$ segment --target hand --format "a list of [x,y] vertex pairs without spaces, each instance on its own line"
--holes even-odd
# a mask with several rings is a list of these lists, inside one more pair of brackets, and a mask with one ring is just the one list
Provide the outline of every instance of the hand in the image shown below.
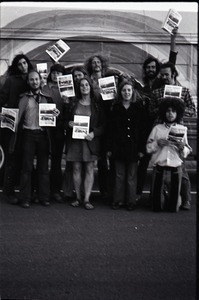
[[58,117],[60,113],[60,112],[56,107],[53,111],[53,115],[56,117]]
[[138,155],[139,158],[141,158],[145,155],[141,152],[139,152]]
[[62,96],[63,102],[64,103],[68,104],[69,102],[69,98],[66,96],[64,95]]
[[174,29],[172,31],[172,33],[175,37],[177,34],[178,30],[178,26],[174,27]]
[[173,144],[181,151],[183,151],[185,144],[186,143],[179,141],[177,141]]
[[108,158],[112,156],[112,152],[108,151],[106,154],[106,158]]
[[69,121],[68,125],[69,125],[70,128],[73,128],[74,124],[74,121]]
[[157,140],[157,142],[158,146],[162,147],[167,146],[169,145],[169,141],[165,139],[161,139]]
[[91,132],[89,134],[85,136],[85,139],[89,141],[92,141],[93,137],[94,139],[94,134],[95,133]]

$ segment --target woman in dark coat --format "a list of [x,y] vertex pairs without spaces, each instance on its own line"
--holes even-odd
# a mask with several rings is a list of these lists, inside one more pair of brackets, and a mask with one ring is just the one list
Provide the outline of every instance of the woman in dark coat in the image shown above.
[[110,123],[108,145],[108,156],[112,156],[115,162],[115,185],[113,199],[113,208],[116,209],[126,205],[127,209],[131,210],[135,209],[136,203],[136,190],[137,168],[138,160],[144,151],[145,146],[144,129],[144,118],[145,118],[143,102],[141,96],[134,88],[132,81],[123,81],[118,88],[118,98],[113,106]]

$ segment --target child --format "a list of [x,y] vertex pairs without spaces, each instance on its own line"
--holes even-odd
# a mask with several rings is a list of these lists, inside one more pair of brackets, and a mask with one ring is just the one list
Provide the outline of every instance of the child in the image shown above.
[[[152,188],[152,197],[153,211],[160,211],[163,209],[173,212],[177,212],[180,205],[180,192],[182,173],[182,159],[188,156],[191,151],[191,147],[188,145],[187,136],[187,127],[180,124],[184,111],[184,103],[178,98],[167,97],[160,99],[159,114],[160,119],[163,123],[155,126],[152,130],[148,138],[146,148],[147,152],[152,154],[151,163],[154,168],[154,174]],[[177,133],[172,139],[169,133],[171,129],[177,131]],[[165,175],[167,175],[167,184],[164,180]],[[165,188],[167,185],[167,191]]]

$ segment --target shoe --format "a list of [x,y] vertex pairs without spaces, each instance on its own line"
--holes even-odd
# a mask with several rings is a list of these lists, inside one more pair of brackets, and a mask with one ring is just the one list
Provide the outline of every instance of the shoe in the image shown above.
[[130,203],[126,205],[128,206],[126,207],[128,211],[131,211],[136,209],[136,204]]
[[191,206],[190,201],[186,201],[181,205],[180,209],[184,210],[188,210],[187,211],[191,209]]
[[116,202],[112,204],[112,209],[118,209],[122,207],[123,205],[123,203],[117,202]]
[[94,207],[89,201],[85,201],[87,202],[84,202],[84,205],[85,209],[90,210],[94,209]]
[[25,208],[30,208],[30,205],[28,201],[23,201],[21,204],[22,207]]
[[64,202],[63,199],[59,193],[54,193],[53,196],[52,196],[55,201],[59,203],[63,203]]
[[19,202],[19,201],[15,195],[14,194],[12,195],[8,195],[7,198],[8,203],[13,204],[18,204]]
[[46,200],[47,201],[40,201],[41,205],[45,206],[47,206],[45,207],[50,206],[50,202]]
[[75,200],[71,203],[71,206],[75,207],[79,207],[81,203],[81,201],[77,199]]

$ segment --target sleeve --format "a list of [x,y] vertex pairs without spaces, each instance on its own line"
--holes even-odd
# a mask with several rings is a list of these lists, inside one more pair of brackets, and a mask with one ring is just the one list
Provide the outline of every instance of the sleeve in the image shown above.
[[157,126],[155,126],[152,130],[148,138],[146,145],[146,152],[148,153],[152,153],[150,154],[157,152],[157,151],[159,148],[158,144],[157,143]]
[[188,143],[187,132],[187,130],[186,130],[184,138],[185,146],[183,150],[183,157],[186,158],[192,151],[192,149]]
[[4,106],[7,102],[9,97],[10,85],[11,85],[10,78],[8,77],[5,82],[1,89],[0,90],[0,107]]
[[170,51],[169,59],[169,63],[170,62],[175,65],[176,65],[177,56],[178,52]]
[[185,111],[184,116],[189,117],[195,116],[196,114],[196,110],[195,105],[193,99],[193,98],[190,93],[189,89],[186,89],[184,101],[185,101]]

